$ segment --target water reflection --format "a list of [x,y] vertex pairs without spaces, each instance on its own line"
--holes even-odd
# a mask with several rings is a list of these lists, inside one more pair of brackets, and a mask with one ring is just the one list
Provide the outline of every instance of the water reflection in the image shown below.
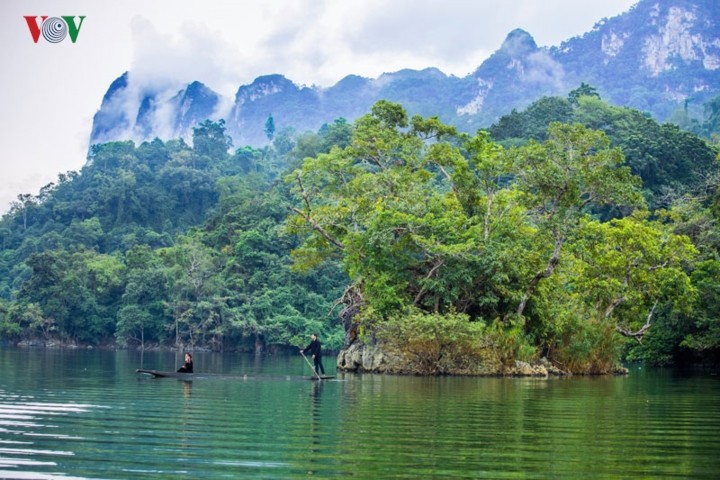
[[183,385],[183,391],[185,399],[189,398],[192,391],[192,381],[190,380],[184,380],[182,381]]
[[[386,478],[630,478],[714,478],[720,463],[720,413],[715,407],[720,396],[718,379],[705,377],[681,378],[668,374],[643,372],[626,377],[551,379],[431,378],[370,375],[341,375],[334,381],[310,381],[295,357],[263,357],[198,353],[193,358],[203,371],[217,373],[190,381],[171,379],[139,379],[134,371],[143,361],[148,368],[162,368],[175,360],[172,352],[33,352],[0,349],[0,477],[21,478],[155,478],[284,478],[327,477]],[[42,368],[53,364],[48,375]]]
[[321,412],[321,396],[324,385],[324,381],[312,380],[310,382],[309,415],[310,421],[308,429],[308,436],[311,446],[309,454],[312,460],[319,452],[319,448],[321,444],[321,431],[320,424],[323,420]]

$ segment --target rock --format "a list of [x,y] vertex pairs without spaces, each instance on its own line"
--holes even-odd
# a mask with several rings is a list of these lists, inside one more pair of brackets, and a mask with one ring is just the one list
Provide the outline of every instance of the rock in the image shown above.
[[338,370],[356,372],[361,365],[362,367],[362,352],[359,347],[360,344],[356,343],[346,349],[342,350],[338,353],[336,364]]
[[393,373],[399,373],[402,369],[398,358],[384,351],[380,345],[369,345],[359,342],[355,342],[348,348],[339,352],[336,364],[338,370],[356,372]]
[[526,362],[516,360],[514,366],[515,367],[506,368],[504,375],[509,376],[518,376],[541,377],[548,377],[548,372],[544,365],[532,365]]
[[570,374],[562,370],[553,364],[545,357],[544,357],[539,360],[540,365],[544,366],[547,371],[549,375],[556,376],[566,376]]
[[[381,344],[370,345],[357,341],[338,353],[336,364],[338,371],[374,373],[407,374],[419,374],[418,369],[402,358],[383,348]],[[565,376],[569,374],[555,366],[547,358],[542,358],[536,364],[517,360],[510,366],[503,366],[498,363],[477,361],[477,363],[465,365],[457,371],[449,370],[443,370],[444,374],[453,375],[531,377]],[[615,374],[622,374],[619,368]]]

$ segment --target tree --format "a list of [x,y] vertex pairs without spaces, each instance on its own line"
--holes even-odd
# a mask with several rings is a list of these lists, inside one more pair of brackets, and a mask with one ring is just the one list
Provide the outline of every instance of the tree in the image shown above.
[[275,134],[275,123],[271,113],[267,118],[264,126],[264,130],[265,134],[269,141],[272,141]]
[[573,106],[570,101],[559,97],[542,97],[528,106],[526,110],[522,112],[513,111],[509,114],[501,117],[497,123],[490,127],[489,131],[496,141],[514,139],[522,142],[532,139],[539,141],[547,140],[548,130],[548,125],[553,122],[567,123],[572,121],[574,115]]
[[581,230],[581,237],[573,247],[578,263],[576,286],[583,292],[587,302],[595,309],[600,321],[612,321],[614,329],[623,335],[640,341],[648,331],[660,309],[668,307],[677,311],[690,311],[696,292],[684,268],[691,263],[698,252],[687,237],[673,234],[670,227],[657,221],[648,221],[648,212],[637,211],[634,215],[604,223],[586,220]]
[[273,146],[278,155],[285,155],[293,149],[295,145],[295,130],[290,127],[286,127],[281,130],[274,139],[270,138]]
[[700,354],[720,350],[720,261],[712,259],[704,261],[697,265],[691,276],[692,283],[698,294],[696,307],[693,311],[691,320],[692,326],[681,342],[681,346],[692,349]]
[[710,137],[714,134],[720,134],[720,96],[718,96],[705,103],[704,107],[705,121],[703,126],[706,136]]
[[26,261],[32,270],[32,276],[21,288],[17,299],[22,302],[39,304],[43,318],[52,318],[57,326],[57,332],[61,337],[74,341],[93,343],[99,343],[106,340],[114,334],[115,325],[114,320],[123,286],[123,266],[117,257],[99,254],[89,251],[79,251],[71,253],[61,250],[44,252],[32,256]]
[[117,329],[115,336],[121,344],[136,342],[143,348],[148,341],[160,341],[167,338],[166,325],[170,320],[165,313],[164,303],[168,298],[169,294],[167,286],[167,272],[157,254],[144,245],[137,245],[126,252],[125,259],[127,270],[125,287],[122,296],[122,305],[118,312]]
[[163,258],[166,266],[169,270],[169,296],[167,304],[174,319],[174,337],[176,346],[187,344],[191,345],[202,344],[208,335],[214,335],[211,331],[215,326],[215,322],[224,322],[222,311],[224,307],[224,288],[219,274],[222,260],[217,254],[201,242],[196,236],[179,237],[177,245],[167,249],[162,249],[159,253]]
[[28,211],[32,206],[36,204],[36,200],[34,196],[30,194],[18,194],[17,197],[18,201],[11,204],[11,212],[15,211],[19,211],[22,215],[22,219],[23,231],[27,231],[28,221]]
[[532,142],[528,145],[508,152],[512,162],[517,188],[521,190],[536,227],[532,240],[538,245],[544,245],[546,263],[531,275],[515,313],[518,317],[522,317],[528,302],[541,280],[552,275],[560,259],[562,248],[568,238],[578,230],[580,220],[590,207],[617,204],[637,206],[643,204],[638,188],[638,179],[631,175],[629,168],[622,166],[624,158],[620,149],[609,147],[609,140],[604,133],[590,130],[578,124],[568,125],[553,123],[549,128],[549,139],[542,144]]
[[223,118],[216,122],[210,120],[206,120],[193,129],[193,150],[200,156],[206,156],[212,159],[221,159],[225,157],[232,146],[232,140],[230,136],[226,135],[225,122]]
[[575,114],[575,120],[590,128],[604,131],[611,140],[612,144],[623,150],[628,165],[634,174],[641,177],[651,208],[669,207],[672,201],[687,193],[697,191],[703,184],[708,175],[718,171],[717,154],[705,141],[691,133],[681,131],[677,126],[669,124],[661,125],[642,112],[628,108],[611,106],[597,98],[584,96],[579,98]]
[[[433,175],[425,168],[427,149],[421,136],[436,133],[438,125],[424,124],[416,119],[414,128],[407,132],[402,130],[410,124],[406,112],[399,105],[381,100],[373,106],[371,113],[358,120],[352,140],[345,149],[334,148],[330,152],[305,161],[301,169],[295,171],[287,180],[295,182],[295,191],[302,202],[302,207],[291,207],[295,215],[290,221],[292,230],[299,232],[310,226],[312,233],[296,255],[298,262],[307,266],[315,265],[325,256],[340,253],[346,268],[353,280],[363,282],[365,292],[379,313],[387,312],[413,300],[409,293],[415,289],[415,296],[424,289],[419,283],[423,277],[432,277],[441,265],[441,258],[432,253],[433,241],[422,241],[430,232],[433,214],[446,218],[448,205],[443,194],[433,190]],[[445,224],[438,219],[437,228],[453,229],[452,222]],[[442,148],[440,142],[432,148]],[[462,222],[462,216],[455,221]]]
[[568,101],[574,106],[578,106],[578,101],[580,97],[594,97],[600,99],[600,95],[598,94],[597,89],[584,82],[581,82],[581,85],[577,88],[569,92],[568,97]]
[[496,146],[483,134],[462,140],[462,146],[454,145],[456,134],[453,128],[443,124],[436,118],[408,117],[402,107],[388,102],[378,102],[369,114],[358,120],[351,140],[345,149],[334,148],[328,153],[309,158],[287,180],[293,184],[299,203],[291,208],[294,214],[288,221],[291,231],[301,234],[304,243],[293,252],[297,267],[310,268],[329,258],[340,259],[354,284],[348,291],[365,303],[364,309],[377,322],[409,307],[442,314],[452,311],[471,312],[473,319],[494,313],[501,307],[500,293],[510,278],[506,252],[511,248],[501,240],[516,238],[519,230],[513,222],[521,220],[512,192],[500,192],[501,177],[506,174]]

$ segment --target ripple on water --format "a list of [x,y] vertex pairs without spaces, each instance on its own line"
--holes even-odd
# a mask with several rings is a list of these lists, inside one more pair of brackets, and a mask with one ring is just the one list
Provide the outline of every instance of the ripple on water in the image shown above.
[[0,377],[0,477],[25,478],[204,478],[305,478],[311,476],[331,478],[606,478],[631,477],[658,478],[714,478],[718,467],[720,414],[715,407],[720,389],[717,382],[699,385],[657,376],[649,383],[640,378],[604,379],[535,380],[390,377],[366,375],[346,376],[343,382],[307,382],[278,376],[249,380],[206,378],[191,382],[137,378],[131,365],[103,364],[102,373],[83,372],[84,378],[55,378],[53,386],[38,380],[36,387],[20,381],[13,383]]

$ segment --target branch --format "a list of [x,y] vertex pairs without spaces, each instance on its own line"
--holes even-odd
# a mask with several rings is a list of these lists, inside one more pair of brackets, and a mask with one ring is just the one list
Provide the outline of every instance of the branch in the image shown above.
[[617,331],[624,336],[631,338],[633,338],[639,342],[637,343],[642,343],[642,338],[647,332],[651,326],[651,320],[658,303],[658,300],[656,300],[647,317],[645,324],[638,330],[634,332],[627,329],[623,328],[619,325],[616,326],[616,331]]
[[605,317],[603,318],[607,319],[611,316],[617,306],[619,306],[621,303],[625,301],[625,297],[620,297],[611,303],[607,308],[605,312]]
[[307,209],[306,213],[295,207],[287,207],[292,211],[299,215],[327,240],[334,245],[343,250],[345,247],[342,243],[330,236],[328,232],[310,216],[311,206],[307,193],[302,182],[301,176],[297,172],[296,178],[300,188],[301,194]]
[[311,208],[307,193],[302,182],[301,177],[299,173],[296,173],[296,178],[300,187],[302,197],[306,205],[308,212],[310,212]]
[[669,261],[667,261],[659,265],[655,265],[648,267],[648,272],[651,272],[657,269],[659,269],[667,267],[669,263]]
[[440,163],[436,163],[440,170],[446,178],[446,179],[452,183],[453,183],[452,180],[451,176]]
[[553,253],[545,269],[537,273],[533,278],[528,286],[521,302],[516,312],[518,316],[522,315],[529,299],[541,279],[546,278],[552,275],[559,261],[559,259],[561,248],[564,242],[564,238],[559,234],[556,238]]
[[306,213],[297,208],[293,207],[287,207],[292,211],[301,216],[305,221],[311,225],[313,229],[319,233],[327,240],[334,245],[344,251],[345,246],[340,242],[332,237],[327,232],[323,227],[310,217],[309,213]]
[[[444,265],[444,260],[441,259],[437,264],[433,266],[433,267],[424,278],[424,280],[430,279],[437,269]],[[417,305],[426,291],[426,287],[422,287],[421,289],[415,297],[413,305]]]

